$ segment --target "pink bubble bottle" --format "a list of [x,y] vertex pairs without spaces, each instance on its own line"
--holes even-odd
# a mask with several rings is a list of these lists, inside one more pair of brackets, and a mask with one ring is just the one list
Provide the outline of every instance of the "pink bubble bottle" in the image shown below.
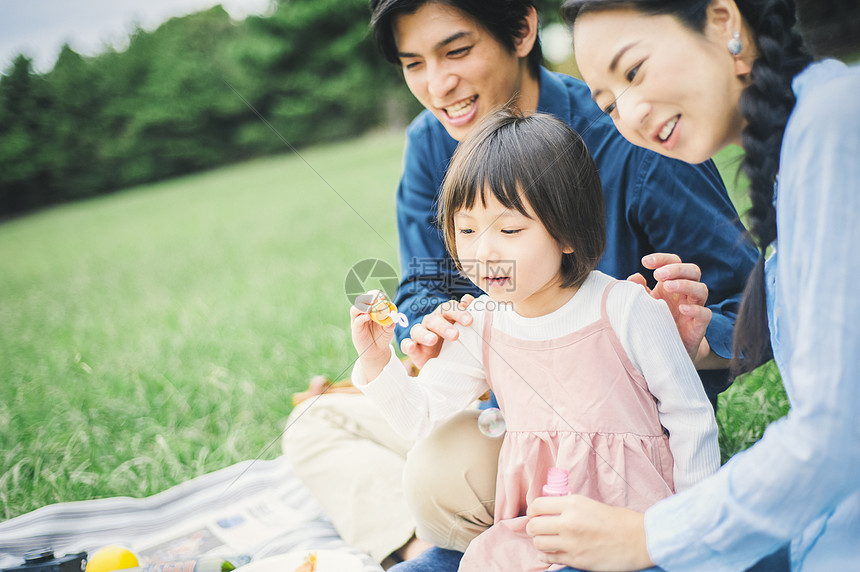
[[543,496],[564,496],[572,493],[569,485],[567,472],[557,467],[548,468],[547,481],[542,490]]

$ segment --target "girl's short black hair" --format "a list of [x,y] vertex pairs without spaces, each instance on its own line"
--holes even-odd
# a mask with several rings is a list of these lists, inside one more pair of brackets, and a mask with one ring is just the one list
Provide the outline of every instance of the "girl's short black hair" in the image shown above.
[[528,216],[527,204],[546,229],[562,246],[573,250],[572,254],[563,254],[561,270],[563,287],[579,286],[596,266],[605,249],[606,231],[604,198],[597,168],[581,137],[567,125],[551,115],[539,113],[525,116],[509,110],[501,110],[489,115],[457,148],[443,182],[438,208],[438,217],[447,249],[460,269],[455,239],[454,215],[460,210],[472,208],[478,199],[485,205],[487,191],[491,192],[502,205]]
[[[395,16],[403,14],[414,14],[423,4],[436,3],[457,8],[472,18],[491,33],[500,43],[510,51],[514,51],[516,38],[520,36],[526,16],[535,3],[531,0],[370,0],[372,30],[377,47],[388,61],[399,64],[398,50],[394,40],[393,27],[393,20]],[[528,56],[528,68],[533,77],[538,78],[543,60],[539,36]]]

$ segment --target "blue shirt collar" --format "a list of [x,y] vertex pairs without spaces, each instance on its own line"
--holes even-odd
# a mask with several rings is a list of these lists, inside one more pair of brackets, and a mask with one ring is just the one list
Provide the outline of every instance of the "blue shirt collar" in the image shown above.
[[841,75],[849,70],[848,66],[844,63],[838,60],[832,59],[825,59],[811,64],[802,71],[796,75],[792,81],[792,89],[796,97],[800,97],[801,93],[834,77]]
[[539,94],[538,111],[551,114],[561,118],[566,118],[571,116],[570,96],[565,86],[560,77],[548,71],[545,67],[541,66],[539,80]]

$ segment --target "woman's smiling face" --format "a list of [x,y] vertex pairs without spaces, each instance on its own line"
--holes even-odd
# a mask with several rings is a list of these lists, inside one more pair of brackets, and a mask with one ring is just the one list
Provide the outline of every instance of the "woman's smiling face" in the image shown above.
[[574,26],[574,47],[578,66],[598,105],[611,116],[620,133],[632,143],[667,156],[693,163],[705,161],[725,146],[739,142],[744,123],[738,104],[745,83],[738,74],[736,60],[728,51],[724,38],[733,24],[714,20],[710,10],[703,34],[692,30],[673,16],[644,14],[631,8],[614,8],[581,14]]

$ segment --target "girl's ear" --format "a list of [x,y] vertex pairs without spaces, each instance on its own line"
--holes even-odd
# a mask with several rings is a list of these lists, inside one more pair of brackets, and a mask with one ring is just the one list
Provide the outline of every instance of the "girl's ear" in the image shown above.
[[515,51],[518,57],[523,58],[528,56],[537,40],[538,32],[538,18],[535,6],[530,6],[528,13],[524,18],[522,27],[518,36],[514,38],[514,45]]
[[562,253],[565,254],[572,254],[574,253],[574,249],[571,247],[566,246],[566,247],[563,248]]
[[[754,59],[755,47],[754,39],[751,35],[745,22],[734,0],[712,0],[707,9],[707,20],[704,33],[711,40],[721,47],[725,48],[727,55],[732,56],[734,60],[735,74],[740,77],[747,76],[751,73],[751,63]],[[742,46],[741,53],[734,55],[729,52],[729,46],[735,37],[737,33]]]

